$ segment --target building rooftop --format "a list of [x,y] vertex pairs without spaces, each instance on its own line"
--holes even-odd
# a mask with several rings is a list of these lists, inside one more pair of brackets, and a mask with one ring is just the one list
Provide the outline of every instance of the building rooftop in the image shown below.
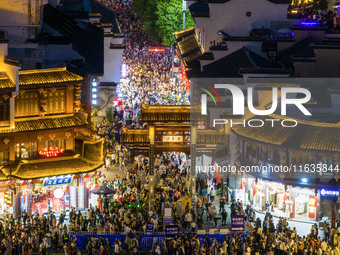
[[169,105],[165,106],[161,105],[148,105],[142,104],[142,108],[141,117],[142,121],[160,122],[164,121],[168,122],[172,121],[179,122],[189,122],[190,120],[190,106],[184,105],[179,106],[175,105]]
[[203,53],[199,44],[198,39],[195,32],[195,27],[192,27],[187,29],[176,32],[175,33],[175,37],[182,57],[185,61],[186,62],[190,62]]
[[15,87],[15,85],[8,76],[8,75],[4,73],[0,73],[0,89],[13,88]]
[[77,156],[64,157],[43,159],[37,160],[23,161],[19,164],[17,168],[11,175],[15,177],[24,180],[34,179],[55,176],[64,175],[85,173],[94,171],[103,165],[102,161],[96,162],[90,162],[82,158],[78,154],[78,158]]
[[71,128],[86,126],[87,122],[85,118],[81,117],[77,114],[72,115],[59,115],[55,116],[37,117],[35,118],[33,117],[21,119],[15,119],[15,129],[5,128],[0,128],[0,134],[14,134],[20,132],[26,132],[46,130],[54,129]]
[[102,24],[112,24],[112,32],[115,34],[121,34],[121,30],[115,13],[112,9],[107,7],[95,0],[88,0],[84,0],[84,2],[88,2],[89,1],[89,5],[86,5],[90,7],[88,11],[92,14],[95,13],[99,13],[101,14],[101,18],[100,20]]
[[261,70],[261,68],[270,68],[273,72],[273,69],[279,69],[277,65],[268,61],[268,60],[244,47],[218,60],[203,67],[203,72],[199,75],[202,77],[242,77],[241,72],[243,70],[256,69]]
[[52,84],[56,83],[73,82],[79,82],[83,80],[83,77],[80,76],[73,73],[69,71],[65,68],[55,68],[51,69],[42,69],[23,71],[19,71],[19,86],[36,85]]

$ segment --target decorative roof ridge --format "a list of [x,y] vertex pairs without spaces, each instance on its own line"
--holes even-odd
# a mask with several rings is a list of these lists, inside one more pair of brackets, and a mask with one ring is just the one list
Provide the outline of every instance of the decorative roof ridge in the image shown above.
[[[75,76],[77,76],[79,80],[84,79],[83,77],[76,74],[66,69],[68,68],[65,67],[62,67],[58,68],[50,68],[42,69],[24,70],[20,70],[19,73],[19,77],[20,75],[31,74],[47,73],[56,72],[66,72],[70,73]],[[20,81],[20,76],[19,78],[19,83]]]
[[24,74],[41,73],[57,71],[67,71],[69,72],[66,67],[61,67],[59,68],[51,68],[41,69],[25,70],[20,70],[19,72],[19,76],[20,74]]
[[191,107],[190,105],[149,105],[142,103],[142,110],[147,111],[157,110],[157,112],[160,112],[162,110],[169,109],[167,110],[173,111],[174,109],[178,109],[182,111],[180,112],[189,111],[190,111]]
[[23,118],[15,118],[15,122],[31,121],[35,120],[39,120],[54,119],[60,118],[71,117],[75,116],[75,113],[71,113],[69,114],[52,115],[44,116],[27,117]]
[[10,56],[5,56],[4,60],[4,64],[5,63],[9,65],[20,67],[21,65],[21,64],[17,58],[9,57]]

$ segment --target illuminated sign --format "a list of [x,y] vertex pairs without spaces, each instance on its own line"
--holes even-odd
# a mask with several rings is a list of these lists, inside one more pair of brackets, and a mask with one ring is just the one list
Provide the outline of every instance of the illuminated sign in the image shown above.
[[97,105],[97,84],[98,86],[96,79],[92,79],[91,83],[91,87],[92,95],[91,94],[92,100],[92,105]]
[[166,51],[165,50],[164,48],[148,48],[148,52],[158,52],[162,53]]
[[63,197],[64,193],[62,189],[60,188],[56,188],[58,189],[55,189],[53,193],[55,198],[57,198],[58,199]]
[[122,65],[121,76],[122,78],[126,78],[127,74],[127,64],[123,63]]
[[340,195],[340,191],[328,190],[322,189],[320,192],[321,195],[324,196],[335,196],[339,197]]
[[319,25],[319,23],[315,22],[301,22],[300,24],[304,26],[312,26]]
[[312,196],[309,196],[308,205],[308,217],[311,219],[315,219],[316,214],[317,202],[317,198]]
[[65,150],[62,148],[57,147],[59,146],[55,147],[52,147],[53,146],[49,147],[46,147],[41,150],[38,151],[38,154],[41,156],[51,157],[55,157],[62,153],[64,153]]
[[44,180],[43,185],[44,187],[49,186],[64,185],[71,184],[72,178],[73,177],[60,177],[62,178],[58,178],[46,179]]
[[183,142],[183,136],[162,136],[162,142]]

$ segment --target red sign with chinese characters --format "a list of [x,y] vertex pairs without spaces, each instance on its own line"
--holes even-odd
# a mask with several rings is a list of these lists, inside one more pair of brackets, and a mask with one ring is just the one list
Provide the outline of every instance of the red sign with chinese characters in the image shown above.
[[56,147],[46,147],[41,150],[38,151],[38,154],[41,156],[52,157],[56,157],[60,154],[64,153],[65,150],[63,148],[59,148],[58,146]]
[[166,50],[163,48],[150,48],[149,47],[148,52],[163,52]]
[[312,196],[309,196],[308,205],[308,217],[311,219],[315,219],[316,214],[317,202],[317,198]]

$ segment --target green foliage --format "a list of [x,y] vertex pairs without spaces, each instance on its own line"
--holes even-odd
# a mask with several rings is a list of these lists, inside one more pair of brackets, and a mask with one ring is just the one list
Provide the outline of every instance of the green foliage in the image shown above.
[[113,115],[113,111],[112,107],[108,107],[110,108],[107,108],[105,112],[105,116],[107,120],[109,123],[113,123],[114,120]]
[[[183,19],[182,4],[182,0],[134,0],[133,5],[134,10],[142,21],[147,33],[152,40],[161,40],[163,45],[168,46],[175,42],[174,32],[182,30]],[[193,20],[189,11],[186,11],[186,29],[195,25],[194,20]]]

